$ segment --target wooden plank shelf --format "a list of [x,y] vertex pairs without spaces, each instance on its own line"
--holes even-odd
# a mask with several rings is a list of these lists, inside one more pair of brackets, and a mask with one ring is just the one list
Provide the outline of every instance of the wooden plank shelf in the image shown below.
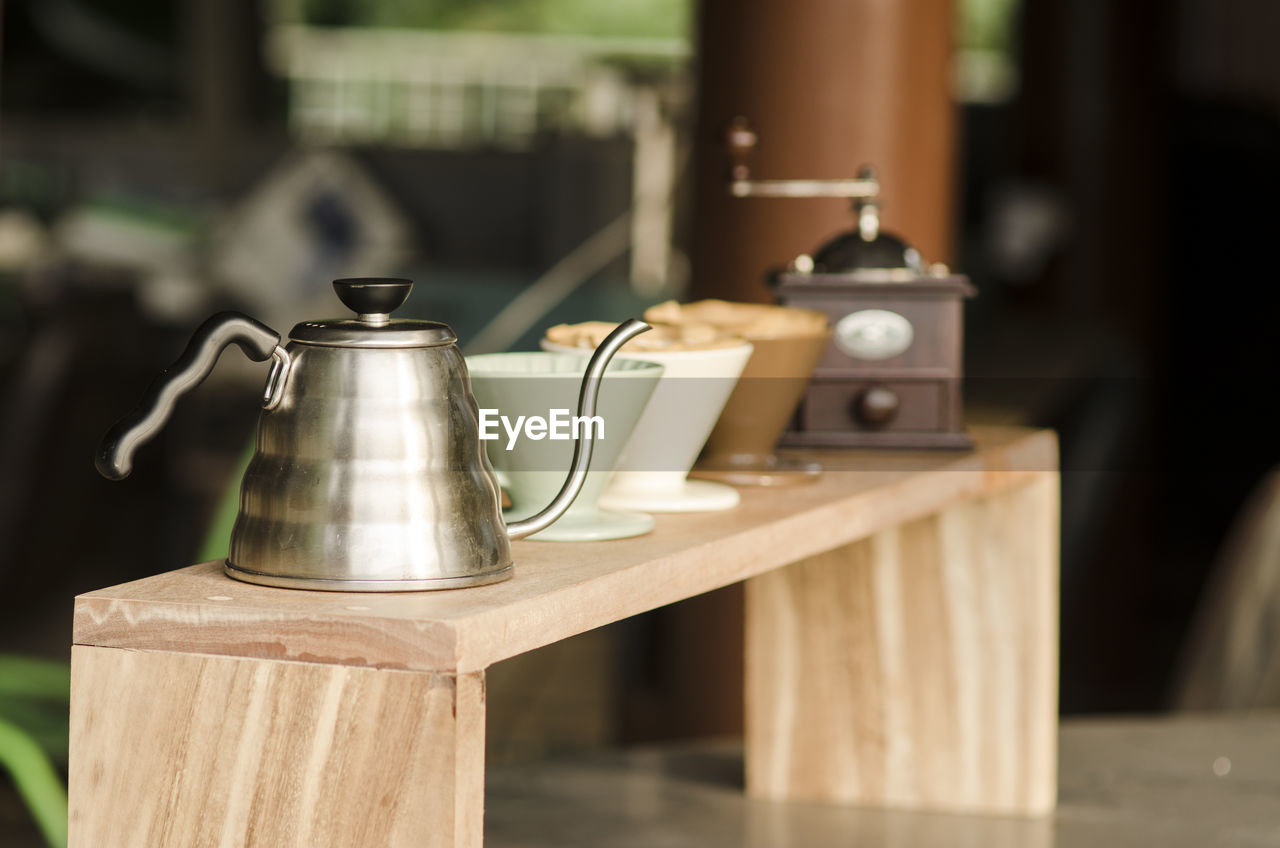
[[1056,718],[1058,473],[1053,433],[1016,428],[975,430],[971,452],[816,452],[827,471],[815,483],[777,490],[743,490],[740,507],[721,513],[658,516],[654,533],[631,540],[579,544],[515,543],[516,577],[502,584],[449,591],[387,594],[312,592],[239,584],[210,562],[83,595],[76,600],[73,657],[71,796],[72,846],[145,845],[481,845],[484,798],[484,675],[490,664],[588,630],[739,581],[746,581],[747,792],[753,796],[1019,814],[1040,814],[1053,808]]

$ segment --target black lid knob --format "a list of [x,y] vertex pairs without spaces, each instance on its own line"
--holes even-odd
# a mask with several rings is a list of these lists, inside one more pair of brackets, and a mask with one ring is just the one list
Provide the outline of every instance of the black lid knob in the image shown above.
[[411,280],[399,278],[345,278],[334,280],[332,284],[337,295],[343,304],[360,315],[386,315],[401,306],[410,294],[413,284]]

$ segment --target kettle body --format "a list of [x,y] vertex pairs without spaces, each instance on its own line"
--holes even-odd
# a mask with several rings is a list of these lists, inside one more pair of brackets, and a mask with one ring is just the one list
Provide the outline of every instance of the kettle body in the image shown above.
[[500,491],[479,439],[477,413],[462,357],[455,344],[436,349],[349,349],[290,342],[290,369],[277,388],[279,403],[261,413],[255,450],[241,485],[240,506],[231,539],[227,570],[232,576],[258,583],[314,588],[379,589],[446,588],[498,581],[509,575],[512,560],[501,512]]
[[[272,359],[252,458],[245,473],[225,571],[238,580],[281,587],[349,591],[398,591],[454,588],[502,581],[512,575],[511,541],[547,527],[569,507],[585,479],[592,450],[589,436],[578,441],[564,487],[548,507],[534,517],[507,525],[502,519],[500,487],[480,440],[478,412],[464,360],[451,329],[435,322],[390,320],[390,312],[407,297],[411,283],[401,280],[335,280],[337,295],[357,312],[357,317],[295,325],[286,346],[271,329],[235,312],[214,316],[198,330],[184,355],[152,385],[138,410],[107,432],[96,462],[102,474],[116,480],[129,474],[133,452],[160,429],[179,395],[195,386],[212,368],[221,350],[234,342],[255,360]],[[628,321],[596,351],[584,377],[579,414],[594,415],[595,398],[608,360],[627,340],[650,328],[641,321]]]

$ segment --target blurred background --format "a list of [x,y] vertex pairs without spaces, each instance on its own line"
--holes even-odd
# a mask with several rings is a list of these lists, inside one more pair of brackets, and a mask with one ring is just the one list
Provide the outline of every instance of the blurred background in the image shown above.
[[[724,126],[745,113],[761,137],[752,172],[759,177],[849,177],[865,161],[880,168],[885,225],[972,278],[980,295],[966,305],[967,420],[1058,428],[1063,444],[1062,712],[1158,711],[1191,704],[1187,681],[1216,621],[1233,621],[1232,589],[1277,568],[1280,552],[1255,540],[1280,524],[1265,483],[1280,458],[1275,418],[1280,279],[1260,259],[1279,229],[1280,149],[1280,6],[1261,0],[793,0],[360,0],[3,0],[0,25],[0,652],[66,662],[73,595],[225,554],[228,504],[253,430],[265,369],[230,354],[145,451],[127,483],[106,483],[91,467],[97,439],[181,350],[193,327],[217,309],[241,309],[280,329],[337,312],[328,280],[349,274],[410,276],[418,285],[403,313],[448,322],[471,350],[530,349],[551,322],[623,318],[668,297],[767,300],[766,274],[854,223],[840,201],[736,201],[725,196]],[[733,625],[738,596],[727,590],[500,665],[491,674],[491,759],[515,759],[586,745],[623,743],[740,729]],[[1280,625],[1263,615],[1252,650],[1266,659]],[[25,828],[20,802],[0,795],[0,821]]]

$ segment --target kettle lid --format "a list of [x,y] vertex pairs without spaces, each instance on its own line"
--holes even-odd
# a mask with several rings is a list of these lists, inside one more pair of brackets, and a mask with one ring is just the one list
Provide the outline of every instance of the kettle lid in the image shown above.
[[409,348],[441,346],[456,343],[456,337],[451,328],[440,322],[391,318],[389,314],[404,303],[412,289],[412,281],[400,278],[346,278],[333,281],[334,290],[342,303],[356,313],[356,317],[298,323],[290,332],[290,340],[322,346],[364,348]]

